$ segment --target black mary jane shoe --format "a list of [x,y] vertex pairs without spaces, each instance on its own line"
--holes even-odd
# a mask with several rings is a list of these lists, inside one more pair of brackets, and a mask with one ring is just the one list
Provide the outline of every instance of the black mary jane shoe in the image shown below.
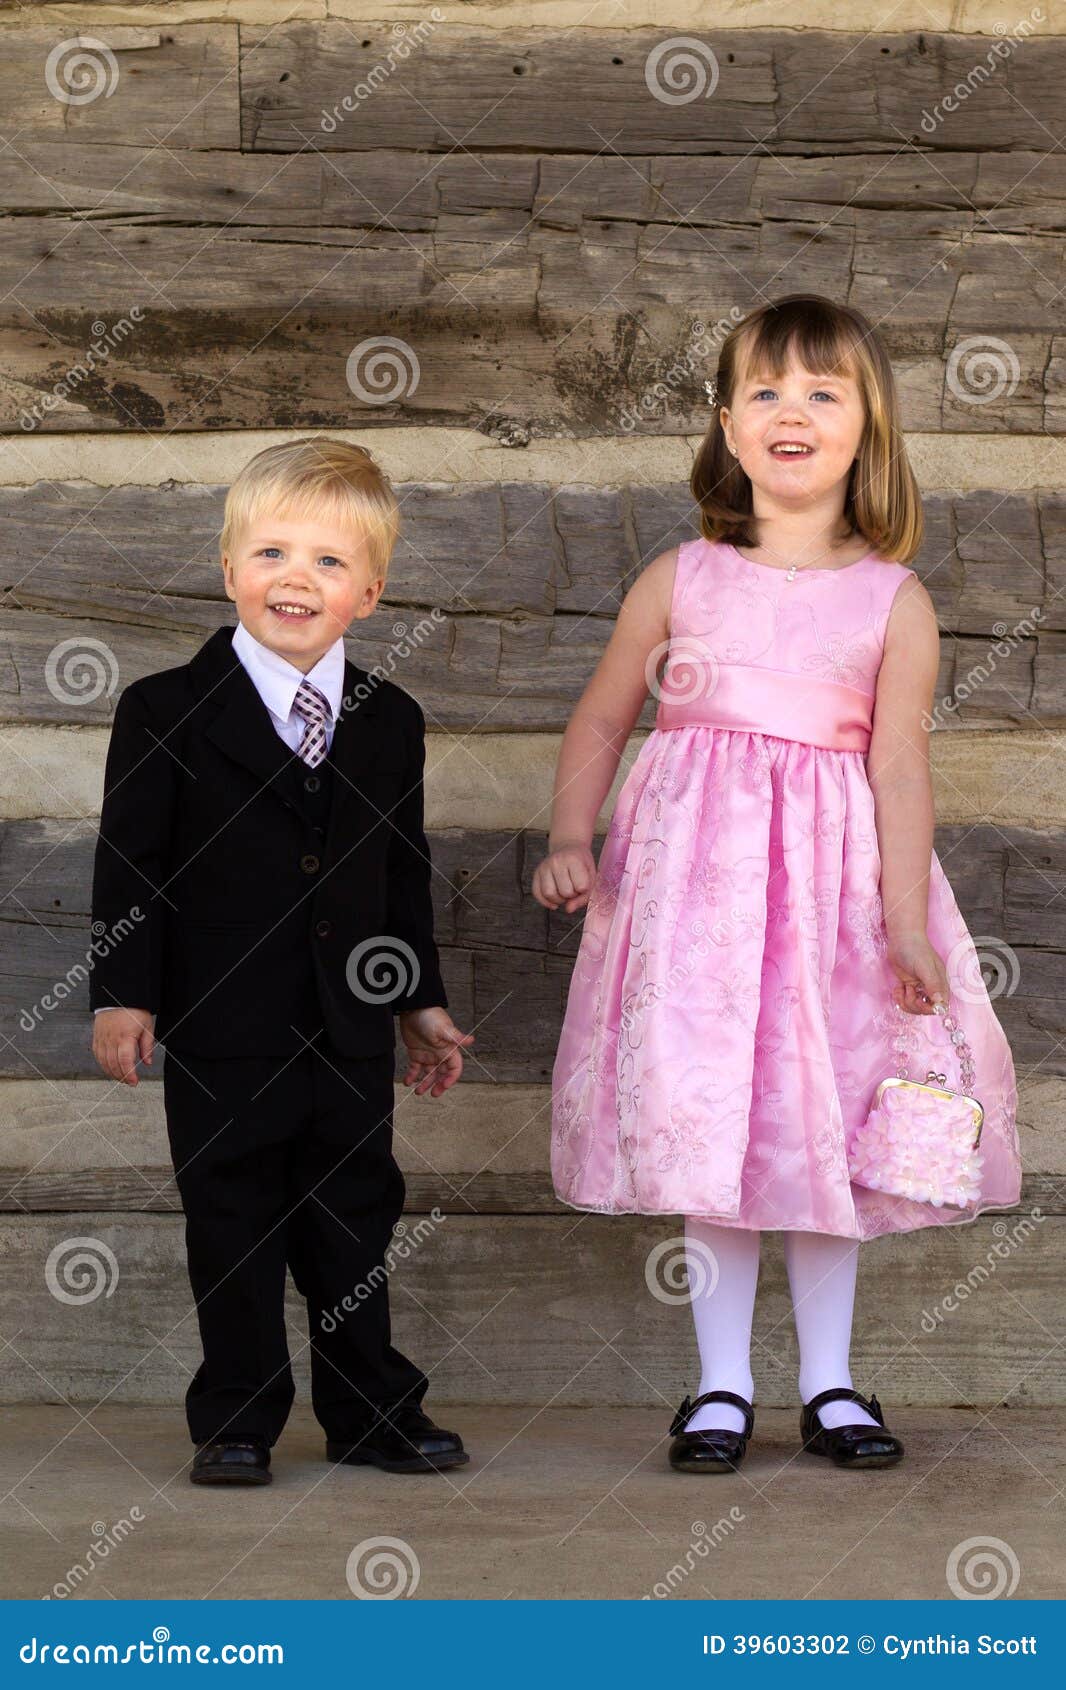
[[[857,1468],[878,1468],[893,1465],[903,1457],[904,1444],[886,1429],[883,1412],[876,1396],[872,1394],[868,1400],[855,1390],[847,1388],[830,1388],[819,1393],[802,1407],[800,1423],[804,1451],[831,1458],[838,1465]],[[817,1412],[822,1405],[835,1400],[855,1401],[877,1420],[881,1429],[860,1422],[832,1428],[823,1427]]]
[[326,1454],[329,1461],[353,1465],[372,1464],[386,1471],[403,1473],[446,1470],[466,1464],[470,1459],[458,1434],[438,1427],[417,1405],[403,1404],[393,1410],[355,1442],[327,1441]]
[[[736,1471],[745,1453],[748,1439],[751,1435],[754,1423],[754,1406],[741,1396],[727,1390],[713,1390],[704,1393],[692,1401],[686,1395],[671,1424],[670,1433],[673,1439],[669,1451],[669,1463],[675,1470],[692,1473],[723,1473]],[[689,1419],[704,1405],[713,1402],[724,1402],[739,1408],[746,1418],[743,1432],[718,1427],[689,1432],[684,1429]]]
[[264,1438],[224,1434],[218,1438],[198,1445],[189,1474],[190,1481],[197,1484],[262,1485],[272,1482],[270,1467],[270,1447]]

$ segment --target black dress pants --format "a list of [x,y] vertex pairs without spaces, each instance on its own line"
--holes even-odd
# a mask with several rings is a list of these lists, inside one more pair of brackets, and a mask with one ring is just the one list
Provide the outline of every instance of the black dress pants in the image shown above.
[[427,1377],[392,1345],[385,1254],[404,1199],[404,1180],[392,1154],[393,1052],[356,1060],[338,1055],[322,1031],[297,1057],[209,1059],[165,1052],[163,1078],[168,1137],[186,1222],[188,1266],[204,1357],[186,1392],[186,1413],[193,1443],[208,1442],[220,1434],[258,1433],[274,1444],[295,1398],[283,1315],[286,1266],[308,1306],[313,1409],[329,1440],[356,1439],[387,1409],[404,1400],[420,1403],[427,1387]]

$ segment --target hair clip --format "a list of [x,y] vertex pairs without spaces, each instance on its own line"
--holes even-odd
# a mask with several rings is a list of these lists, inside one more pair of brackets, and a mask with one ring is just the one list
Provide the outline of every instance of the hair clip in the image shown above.
[[717,378],[712,378],[704,381],[704,387],[707,394],[707,404],[713,407],[717,401]]

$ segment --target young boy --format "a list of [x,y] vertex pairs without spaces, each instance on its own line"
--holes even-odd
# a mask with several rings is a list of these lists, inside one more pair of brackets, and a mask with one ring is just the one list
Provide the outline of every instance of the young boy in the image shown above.
[[385,1253],[403,1204],[404,1181],[391,1153],[396,1014],[409,1057],[403,1082],[436,1099],[458,1080],[469,1043],[449,1018],[433,935],[429,853],[423,827],[424,714],[410,694],[346,662],[342,635],[377,606],[400,523],[393,489],[368,453],[338,441],[309,437],[259,452],[228,490],[221,544],[225,591],[237,607],[238,627],[219,626],[188,664],[149,675],[125,688],[115,711],[94,873],[92,917],[108,929],[125,917],[131,930],[96,966],[91,978],[95,1057],[106,1075],[136,1086],[138,1058],[151,1065],[155,1038],[165,1042],[164,1101],[204,1358],[186,1393],[194,1483],[269,1483],[271,1453],[294,1399],[283,1312],[286,1265],[308,1306],[313,1410],[325,1431],[327,1459],[403,1472],[448,1469],[469,1460],[459,1436],[435,1426],[420,1408],[427,1377],[391,1344]]

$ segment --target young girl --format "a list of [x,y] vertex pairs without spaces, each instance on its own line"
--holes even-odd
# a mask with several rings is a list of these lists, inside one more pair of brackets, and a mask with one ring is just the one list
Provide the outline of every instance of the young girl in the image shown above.
[[[853,1389],[849,1361],[858,1240],[960,1221],[1019,1200],[1020,1166],[1012,1053],[987,995],[973,944],[935,852],[927,726],[938,668],[938,629],[930,595],[909,567],[923,535],[919,493],[903,444],[891,365],[864,315],[816,296],[794,295],[751,312],[723,342],[714,389],[715,414],[690,476],[702,533],[655,558],[625,597],[610,643],[563,736],[546,858],[536,868],[532,891],[545,907],[573,912],[589,902],[553,1074],[552,1173],[557,1194],[573,1207],[601,1213],[684,1214],[690,1291],[701,1363],[700,1393],[674,1417],[669,1461],[684,1472],[729,1472],[742,1459],[753,1424],[750,1342],[761,1230],[782,1230],[799,1347],[802,1445],[847,1466],[887,1466],[903,1456],[876,1400]],[[985,1108],[981,1197],[964,1211],[881,1193],[850,1183],[845,1142],[866,1116],[878,1083],[905,1066],[912,1080],[941,1071],[951,1089],[975,1093]],[[620,791],[596,870],[591,844],[596,819],[649,689],[658,699],[656,722]]]

